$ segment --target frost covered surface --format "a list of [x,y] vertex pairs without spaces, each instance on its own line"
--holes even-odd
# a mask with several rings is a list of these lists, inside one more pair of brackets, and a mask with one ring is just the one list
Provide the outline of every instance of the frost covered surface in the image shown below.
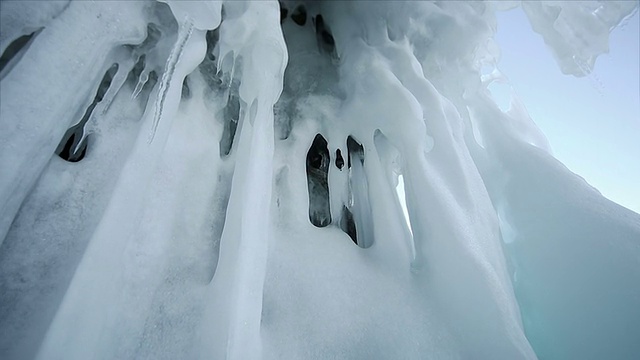
[[[500,111],[486,87],[502,78],[498,70],[481,76],[481,67],[494,67],[500,54],[492,39],[496,29],[495,13],[519,2],[218,2],[188,1],[84,2],[5,2],[1,3],[0,139],[0,359],[166,358],[295,359],[357,358],[634,359],[640,352],[640,215],[610,202],[551,156],[546,140],[515,96],[510,111]],[[553,2],[522,3],[533,27],[551,48],[563,72],[579,76],[588,74],[597,56],[606,51],[609,31],[637,8],[637,2]],[[402,174],[410,222],[405,219],[396,188]]]

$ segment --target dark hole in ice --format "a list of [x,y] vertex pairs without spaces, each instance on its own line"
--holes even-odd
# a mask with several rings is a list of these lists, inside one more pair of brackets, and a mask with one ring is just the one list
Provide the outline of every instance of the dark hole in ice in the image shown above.
[[280,23],[282,24],[286,18],[288,14],[288,10],[283,4],[280,0],[279,2],[280,10]]
[[356,245],[358,244],[357,237],[356,224],[355,224],[352,212],[345,206],[343,206],[342,212],[341,216],[340,227],[352,240]]
[[348,167],[351,168],[352,158],[354,157],[358,159],[364,164],[364,147],[356,140],[352,136],[348,136],[347,140],[348,156]]
[[155,70],[154,70],[149,73],[149,78],[146,85],[145,83],[145,85],[144,89],[149,89],[149,92],[156,84],[158,80],[158,76]]
[[238,91],[239,85],[238,81],[233,81],[229,91],[228,100],[224,110],[224,127],[222,136],[220,142],[220,156],[228,156],[231,151],[240,115],[240,100]]
[[315,138],[311,148],[308,153],[307,159],[308,165],[314,169],[320,170],[326,167],[326,161],[328,158],[327,142],[322,135],[318,134]]
[[205,36],[207,45],[206,56],[205,58],[199,66],[199,69],[207,85],[210,90],[219,90],[222,84],[221,80],[217,73],[217,68],[216,57],[214,54],[214,50],[219,40],[219,28],[207,31]]
[[219,28],[215,28],[217,29],[207,31],[206,33],[207,51],[207,58],[212,61],[215,60],[215,55],[214,57],[213,51],[219,40]]
[[330,53],[334,51],[335,47],[335,41],[329,29],[325,23],[322,15],[317,15],[315,19],[315,25],[316,35],[318,39],[318,46],[325,51]]
[[99,85],[95,96],[91,104],[89,105],[80,121],[67,130],[56,150],[56,154],[65,161],[73,162],[77,162],[81,160],[85,157],[87,149],[87,135],[85,132],[85,126],[91,116],[93,111],[98,103],[103,100],[104,97],[111,85],[113,78],[117,72],[119,65],[115,62],[105,73]]
[[330,155],[327,141],[321,134],[317,134],[307,154],[306,163],[309,197],[309,217],[312,224],[317,227],[325,227],[331,223],[330,202],[329,198],[328,177],[328,172],[330,161]]
[[335,44],[334,38],[333,37],[328,31],[324,30],[321,33],[321,35],[323,42],[329,45],[334,46]]
[[306,9],[303,5],[299,5],[299,6],[295,8],[291,16],[292,20],[298,25],[303,27],[306,23],[307,19],[307,13]]
[[0,57],[0,73],[4,69],[7,64],[17,55],[18,55],[23,48],[27,45],[32,38],[39,30],[29,34],[21,36],[13,41],[5,50]]
[[344,160],[341,154],[341,150],[337,148],[336,153],[336,157],[335,164],[341,171],[344,165]]
[[[64,145],[62,151],[57,155],[62,159],[69,162],[79,162],[85,157],[87,148],[87,137],[81,140],[78,145],[75,141],[81,137],[81,132],[78,127],[77,129],[69,129],[67,133],[63,139]],[[65,137],[68,140],[64,141]]]

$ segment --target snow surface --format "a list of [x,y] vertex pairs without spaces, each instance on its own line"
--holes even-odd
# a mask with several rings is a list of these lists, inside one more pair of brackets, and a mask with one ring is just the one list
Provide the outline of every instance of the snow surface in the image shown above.
[[[637,359],[640,355],[640,216],[608,200],[552,157],[546,140],[514,93],[509,110],[501,111],[487,88],[503,77],[495,67],[500,52],[493,39],[496,29],[495,12],[521,5],[517,2],[425,2],[175,1],[120,2],[0,2],[0,47],[5,61],[0,78],[0,359],[123,359],[127,358],[296,359],[358,358],[379,359]],[[606,52],[609,32],[637,8],[638,2],[522,2],[533,29],[544,37],[563,72],[579,76],[588,74],[598,55]]]

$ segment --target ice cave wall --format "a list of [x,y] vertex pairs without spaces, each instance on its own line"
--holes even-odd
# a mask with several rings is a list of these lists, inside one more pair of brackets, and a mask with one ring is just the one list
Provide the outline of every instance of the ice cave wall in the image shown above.
[[[486,86],[502,79],[498,69],[483,75],[482,67],[495,67],[500,52],[491,39],[497,28],[494,13],[520,2],[214,2],[185,1],[87,2],[1,2],[0,7],[0,308],[0,357],[9,359],[164,358],[350,358],[633,359],[640,351],[640,216],[609,201],[552,157],[545,140],[516,97],[509,112],[502,112],[492,100]],[[534,29],[542,35],[565,73],[587,75],[598,55],[607,50],[608,32],[638,7],[637,2],[555,2],[522,2]],[[395,190],[400,173],[405,185],[410,225],[406,222]]]

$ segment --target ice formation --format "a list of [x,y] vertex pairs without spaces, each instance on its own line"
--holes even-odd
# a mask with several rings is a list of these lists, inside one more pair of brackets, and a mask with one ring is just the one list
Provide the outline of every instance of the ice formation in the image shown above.
[[[500,111],[486,87],[498,80],[495,12],[515,6],[520,2],[158,1],[122,2],[54,1],[48,2],[0,1],[0,359],[331,359],[637,359],[640,354],[640,216],[608,200],[551,156],[545,139],[515,96],[508,112]],[[639,7],[636,1],[543,1],[521,3],[535,31],[543,36],[565,74],[588,75],[597,56],[606,51],[609,32]],[[396,187],[401,181],[406,197],[400,200]]]

